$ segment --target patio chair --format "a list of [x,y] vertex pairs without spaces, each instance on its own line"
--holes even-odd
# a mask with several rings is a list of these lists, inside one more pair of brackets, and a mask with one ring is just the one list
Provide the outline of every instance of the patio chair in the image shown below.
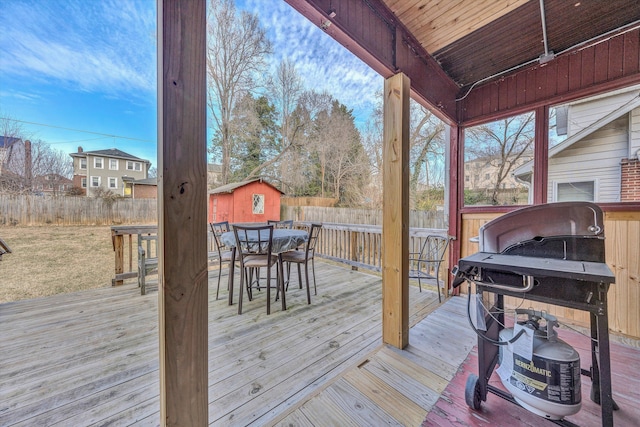
[[220,235],[231,230],[228,221],[221,221],[223,222],[210,223],[210,228],[213,235],[218,255],[218,259],[219,263],[218,268],[218,278],[216,294],[216,301],[219,297],[219,292],[223,263],[231,263],[233,256],[232,251],[228,250],[225,244],[221,242]]
[[449,237],[433,235],[428,235],[421,248],[420,252],[411,252],[409,260],[409,278],[418,280],[420,291],[422,291],[421,284],[421,280],[435,279],[437,287],[439,302],[441,302],[439,275],[440,266],[444,259],[449,242]]
[[290,275],[291,263],[297,263],[299,284],[302,289],[301,265],[304,264],[305,268],[305,274],[308,304],[311,304],[309,277],[309,262],[311,262],[314,286],[314,295],[317,295],[317,290],[315,274],[315,267],[314,263],[315,247],[323,224],[312,224],[309,232],[309,236],[304,251],[299,250],[287,251],[282,254],[282,259],[283,263],[287,263],[287,289],[290,279]]
[[280,220],[282,221],[274,220],[268,220],[267,223],[269,225],[273,225],[275,229],[276,228],[283,229],[292,229],[293,227],[293,220]]
[[[276,281],[278,290],[283,289],[282,284],[281,265],[278,261],[278,256],[272,253],[273,225],[259,226],[243,226],[235,225],[233,229],[236,241],[236,252],[240,267],[241,276],[240,279],[240,288],[238,314],[242,314],[243,291],[246,286],[249,301],[253,300],[252,283],[250,276],[250,271],[257,271],[261,268],[267,268],[267,278],[265,287],[267,291],[267,314],[270,314],[271,304],[271,270],[274,265],[277,265]],[[286,310],[285,298],[283,294],[282,301],[282,311]]]

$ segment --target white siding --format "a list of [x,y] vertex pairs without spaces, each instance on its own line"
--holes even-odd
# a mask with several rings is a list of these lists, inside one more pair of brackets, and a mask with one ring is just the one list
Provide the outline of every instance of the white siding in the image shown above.
[[629,156],[637,155],[636,154],[640,148],[640,108],[635,108],[630,114],[630,141]]
[[589,126],[613,111],[621,107],[636,98],[640,95],[640,92],[637,88],[628,92],[615,94],[610,96],[602,97],[569,105],[568,114],[568,132],[567,136],[569,137]]
[[628,114],[607,125],[553,157],[549,159],[549,175],[548,198],[549,203],[554,200],[554,182],[586,181],[596,180],[596,201],[603,203],[620,201],[620,160],[627,157],[628,149]]

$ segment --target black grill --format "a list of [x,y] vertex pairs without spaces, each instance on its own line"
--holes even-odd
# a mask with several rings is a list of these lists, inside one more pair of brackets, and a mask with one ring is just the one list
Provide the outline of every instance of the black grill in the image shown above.
[[[487,292],[494,295],[491,312],[498,313],[495,320],[490,315],[485,316],[487,338],[496,340],[504,322],[504,295],[587,311],[591,318],[592,368],[582,373],[591,377],[593,383],[591,399],[602,406],[602,426],[612,426],[614,403],[612,398],[611,385],[607,305],[607,291],[615,279],[605,262],[604,227],[602,211],[597,205],[585,202],[566,202],[527,207],[504,215],[484,225],[478,233],[479,252],[459,260],[453,285],[458,286],[466,280],[475,283],[477,294]],[[479,369],[479,389],[481,400],[485,400],[488,391],[515,402],[511,395],[488,384],[489,379],[497,362],[498,348],[480,336],[478,341]],[[554,421],[559,424],[572,425],[566,421]]]

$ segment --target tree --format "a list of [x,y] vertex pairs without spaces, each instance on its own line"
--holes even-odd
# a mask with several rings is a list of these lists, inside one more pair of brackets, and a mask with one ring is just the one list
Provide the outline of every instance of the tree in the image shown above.
[[231,156],[233,152],[233,139],[230,133],[230,124],[236,103],[256,86],[255,79],[264,68],[264,56],[271,52],[271,46],[264,29],[260,27],[257,15],[244,11],[238,14],[233,0],[210,0],[207,23],[208,39],[207,53],[208,93],[208,106],[212,118],[214,136],[210,152],[219,154],[221,158],[222,172],[222,184],[228,183],[231,169]]
[[275,106],[263,95],[255,99],[250,94],[246,94],[236,106],[230,128],[236,149],[233,156],[231,168],[233,178],[239,180],[246,179],[250,173],[263,163],[265,159],[273,156],[277,143],[277,131]]
[[[269,94],[276,111],[278,136],[275,140],[273,155],[250,171],[247,178],[255,177],[265,169],[280,164],[280,176],[285,176],[291,163],[286,161],[289,151],[296,147],[300,142],[300,132],[304,125],[300,120],[300,116],[293,113],[297,106],[302,89],[302,82],[294,64],[285,59],[279,63],[274,76],[269,79],[268,86]],[[286,178],[282,181],[286,185]]]
[[534,112],[511,117],[486,124],[470,128],[467,133],[467,142],[465,146],[465,153],[466,161],[474,160],[474,164],[484,163],[491,172],[486,172],[491,178],[491,193],[489,198],[490,204],[499,205],[498,195],[505,181],[510,175],[513,169],[531,156],[534,137]]

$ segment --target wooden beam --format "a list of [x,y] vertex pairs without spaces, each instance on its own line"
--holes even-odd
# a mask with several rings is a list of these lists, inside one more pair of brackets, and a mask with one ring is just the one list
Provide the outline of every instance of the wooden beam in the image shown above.
[[409,198],[409,112],[410,82],[407,76],[400,73],[386,80],[384,87],[383,171],[383,240],[382,245],[383,255],[382,270],[383,292],[383,342],[399,348],[407,347],[409,338],[408,308]]
[[548,168],[549,110],[549,106],[543,106],[536,109],[535,114],[535,135],[534,158],[533,193],[533,204],[539,204],[547,203],[548,179]]
[[206,2],[187,0],[158,0],[158,176],[159,296],[160,384],[161,424],[168,426],[206,426],[208,422],[208,390],[207,303],[208,297],[206,211]]
[[[461,227],[462,220],[460,210],[464,201],[464,180],[459,178],[464,177],[464,163],[460,148],[463,144],[464,138],[463,132],[461,128],[455,125],[446,127],[445,138],[445,143],[448,143],[449,153],[448,159],[449,163],[448,210],[448,234],[455,237],[449,246],[449,269],[456,265],[461,255],[460,251]],[[459,289],[454,289],[452,294],[456,295],[459,293]],[[452,282],[447,279],[447,283]]]
[[[439,65],[394,15],[381,0],[352,1],[305,0],[284,0],[300,13],[323,30],[386,79],[401,71],[410,78],[412,92],[416,100],[430,109],[434,114],[447,123],[457,123],[455,98],[459,89],[458,85],[446,75]],[[329,16],[329,10],[336,12],[334,17]]]

